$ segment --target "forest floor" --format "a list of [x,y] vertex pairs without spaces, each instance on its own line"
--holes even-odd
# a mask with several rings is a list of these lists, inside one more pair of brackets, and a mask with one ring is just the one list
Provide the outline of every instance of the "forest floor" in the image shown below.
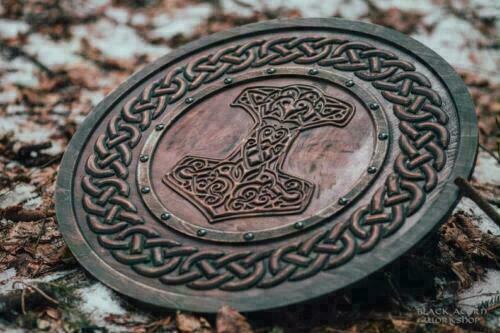
[[162,310],[149,310],[121,296],[94,279],[79,266],[62,239],[54,212],[54,185],[61,157],[72,135],[95,105],[129,76],[146,64],[183,44],[209,34],[245,24],[269,19],[334,16],[379,24],[398,30],[420,41],[440,54],[455,67],[465,81],[474,100],[479,121],[480,149],[471,183],[498,212],[500,207],[500,55],[499,28],[500,6],[496,0],[432,0],[410,1],[350,0],[295,0],[277,1],[223,0],[57,0],[33,1],[3,0],[0,8],[0,332],[48,331],[115,332],[316,332],[431,332],[500,331],[500,228],[469,199],[463,198],[454,213],[424,246],[420,246],[389,266],[353,287],[314,301],[277,310],[242,315],[224,306],[217,315],[200,315]]

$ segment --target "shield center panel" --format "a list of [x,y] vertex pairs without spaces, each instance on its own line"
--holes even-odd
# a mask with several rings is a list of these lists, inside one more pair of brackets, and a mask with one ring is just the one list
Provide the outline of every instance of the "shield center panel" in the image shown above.
[[369,107],[378,103],[373,97],[359,87],[350,87],[347,80],[326,72],[319,72],[312,77],[303,69],[288,69],[273,75],[246,74],[211,86],[165,114],[160,131],[154,131],[146,141],[142,154],[149,157],[147,163],[138,163],[138,186],[151,188],[151,193],[141,195],[149,210],[166,226],[199,238],[227,242],[264,240],[289,234],[320,223],[356,200],[356,196],[369,186],[386,154],[388,144],[378,139],[378,134],[389,129],[382,111]]

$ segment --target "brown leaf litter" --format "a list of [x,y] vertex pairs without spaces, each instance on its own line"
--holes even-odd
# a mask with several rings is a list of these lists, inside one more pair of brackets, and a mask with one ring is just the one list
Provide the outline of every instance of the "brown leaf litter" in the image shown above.
[[252,328],[244,316],[234,309],[224,304],[219,310],[217,314],[216,325],[217,329],[216,330],[217,333],[253,333]]
[[204,318],[197,315],[188,314],[188,313],[177,312],[176,317],[176,326],[180,333],[211,333],[212,331],[210,323]]
[[[47,67],[40,58],[26,52],[23,47],[29,34],[36,31],[55,40],[71,38],[71,25],[91,23],[102,15],[103,8],[81,13],[72,1],[57,0],[20,2],[15,0],[4,0],[2,18],[22,20],[30,24],[30,31],[14,38],[1,40],[2,56],[8,60],[20,57],[36,66],[39,85],[35,87],[9,85],[1,88],[15,92],[15,105],[24,107],[19,111],[6,111],[8,105],[0,105],[0,117],[23,115],[27,116],[26,125],[41,124],[56,129],[49,141],[30,143],[20,142],[11,134],[0,135],[0,188],[10,190],[21,184],[32,184],[41,201],[37,208],[27,208],[24,202],[0,209],[0,272],[14,267],[18,277],[38,277],[46,273],[76,265],[59,232],[54,214],[53,191],[60,155],[47,153],[53,139],[65,146],[80,124],[73,117],[89,112],[93,104],[83,99],[82,91],[86,90],[106,94],[144,63],[145,59],[118,60],[106,56],[87,39],[83,39],[79,55],[87,61],[70,65]],[[461,332],[484,329],[482,321],[477,326],[435,325],[421,323],[414,309],[408,305],[408,300],[417,300],[425,304],[456,307],[456,300],[448,297],[484,278],[487,269],[499,269],[500,237],[479,230],[476,216],[465,212],[457,212],[441,227],[423,247],[402,257],[400,261],[368,282],[366,289],[341,291],[327,297],[325,303],[310,302],[303,307],[297,306],[285,309],[245,316],[226,306],[222,307],[216,316],[203,316],[181,312],[153,314],[147,323],[133,322],[128,315],[111,315],[105,318],[106,322],[119,326],[130,332],[144,332],[175,331],[183,333],[316,332],[425,332],[432,329],[437,332]],[[498,156],[500,149],[500,128],[496,122],[500,119],[500,86],[477,74],[463,71],[461,75],[468,86],[475,103],[480,125],[480,141],[482,146]],[[301,16],[299,11],[282,9],[257,11],[247,17],[224,13],[217,5],[218,1],[212,1],[216,8],[213,14],[192,33],[180,34],[169,39],[150,38],[148,34],[149,24],[135,28],[138,34],[152,44],[164,44],[175,47],[213,32],[223,31],[236,26],[268,19]],[[421,14],[393,8],[386,10],[377,8],[368,14],[367,20],[408,33],[423,29],[429,31],[433,27],[425,26]],[[66,318],[65,304],[43,304],[44,297],[35,291],[29,290],[37,307],[27,312],[35,317],[35,330],[59,328]],[[114,0],[113,5],[132,11],[169,11],[197,1],[148,1]],[[500,186],[477,183],[473,185],[491,202],[498,205]],[[418,289],[393,272],[406,271],[410,277],[418,276]],[[477,23],[489,33],[490,27],[487,21]],[[113,78],[103,85],[98,77]],[[62,106],[65,111],[57,113],[53,110]],[[20,306],[20,295],[16,294],[15,298]]]

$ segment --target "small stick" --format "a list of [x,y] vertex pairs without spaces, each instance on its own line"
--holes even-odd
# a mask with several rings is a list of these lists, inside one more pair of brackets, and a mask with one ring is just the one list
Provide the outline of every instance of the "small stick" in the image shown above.
[[[14,282],[13,286],[15,290],[5,294],[0,295],[0,319],[4,316],[8,317],[18,312],[25,314],[30,307],[44,306],[49,301],[57,305],[60,303],[52,295],[53,292],[46,287],[47,283],[37,286],[23,282],[18,280]],[[26,286],[21,289],[17,289],[16,284],[22,284]]]
[[4,41],[0,41],[0,52],[2,52],[9,58],[23,57],[24,58],[31,62],[40,69],[44,72],[50,77],[54,77],[55,73],[45,65],[41,62],[34,56],[29,54],[19,47],[7,45]]
[[459,188],[462,193],[462,195],[470,199],[492,219],[496,224],[500,226],[500,215],[488,202],[468,181],[461,177],[457,177],[455,180],[455,183]]
[[485,146],[481,144],[478,144],[481,149],[482,149],[495,159],[498,162],[496,163],[500,163],[500,157],[495,155],[496,154]]
[[45,292],[38,287],[34,285],[21,281],[20,282],[19,280],[14,282],[13,286],[18,283],[23,285],[29,289],[33,290],[37,292],[48,300],[57,305],[59,305],[59,302],[53,298],[51,297]]

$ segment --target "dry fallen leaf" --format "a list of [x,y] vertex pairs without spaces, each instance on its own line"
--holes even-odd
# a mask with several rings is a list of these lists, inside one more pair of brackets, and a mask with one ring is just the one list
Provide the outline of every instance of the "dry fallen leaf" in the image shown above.
[[212,331],[211,326],[205,318],[189,314],[186,314],[181,312],[177,312],[176,317],[177,329],[182,333],[211,333]]
[[465,267],[463,263],[464,262],[457,262],[453,264],[451,268],[458,278],[460,282],[460,286],[465,289],[470,287],[472,283],[472,280]]
[[415,323],[411,321],[407,320],[398,319],[392,318],[391,321],[393,325],[395,330],[398,332],[410,332],[412,328],[414,331],[415,329]]
[[216,333],[254,333],[250,325],[247,321],[245,317],[235,310],[228,306],[224,304],[219,310],[217,314],[216,325]]
[[44,312],[49,316],[49,317],[55,320],[60,319],[61,315],[61,313],[57,309],[50,307]]

